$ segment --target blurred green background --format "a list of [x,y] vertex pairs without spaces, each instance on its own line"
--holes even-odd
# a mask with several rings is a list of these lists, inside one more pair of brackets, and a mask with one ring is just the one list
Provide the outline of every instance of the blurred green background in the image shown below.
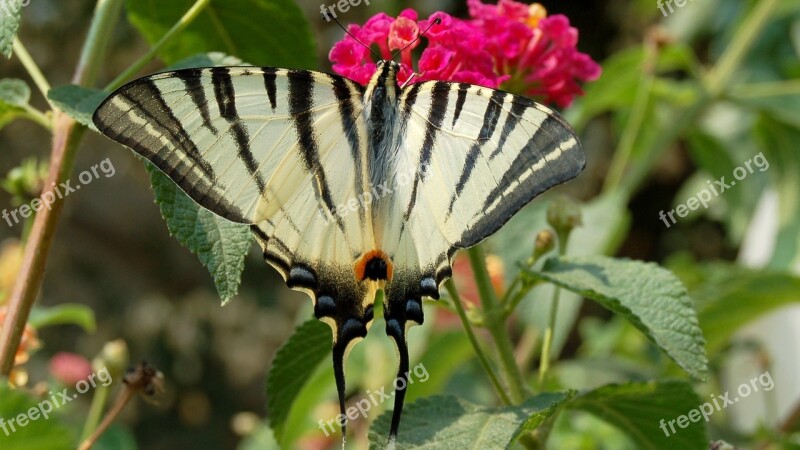
[[[746,88],[751,84],[800,79],[800,15],[797,1],[786,0],[732,77],[731,87],[688,124],[681,124],[687,107],[699,96],[691,77],[721,56],[753,3],[741,0],[694,0],[665,19],[654,1],[542,1],[550,14],[564,13],[581,33],[578,48],[603,64],[604,74],[565,115],[578,129],[587,153],[587,171],[560,191],[591,203],[579,240],[591,252],[658,262],[674,270],[699,298],[714,303],[716,290],[751,273],[742,266],[761,267],[788,274],[800,269],[800,221],[797,176],[800,165],[800,90],[767,95]],[[208,271],[169,234],[153,197],[147,172],[131,152],[91,132],[78,154],[74,175],[109,157],[116,171],[111,178],[100,177],[69,197],[48,265],[39,304],[83,303],[94,310],[99,326],[90,334],[76,326],[47,327],[39,333],[44,346],[26,366],[33,383],[44,378],[49,357],[62,350],[93,357],[108,340],[125,339],[133,360],[147,360],[165,372],[165,393],[154,405],[138,402],[124,412],[123,423],[141,449],[236,448],[265,415],[264,379],[275,352],[298,324],[311,317],[307,296],[288,290],[276,272],[265,265],[255,245],[247,259],[239,295],[222,308]],[[595,386],[610,380],[650,376],[642,362],[658,360],[643,337],[594,303],[565,300],[559,318],[569,325],[558,338],[562,360],[587,358],[606,361],[615,368],[566,362],[557,367],[562,387]],[[91,0],[36,0],[24,9],[20,37],[54,86],[68,83],[95,6]],[[456,325],[440,316],[431,327],[410,336],[430,346],[445,338],[460,342],[449,346],[456,364],[436,386],[478,401],[491,399],[487,386],[475,384],[480,371]],[[771,164],[769,171],[749,177],[711,206],[666,228],[658,212],[671,209],[714,180],[763,150]],[[731,373],[729,354],[738,352],[783,361],[783,385],[797,385],[797,352],[772,353],[755,324],[748,345],[730,345],[728,337],[745,319],[719,325],[730,328],[708,352],[716,375]],[[18,121],[0,130],[0,174],[6,174],[30,156],[49,158],[49,135],[33,122]],[[543,225],[543,200],[538,200],[489,244],[489,251],[501,256],[507,269],[531,252],[533,236]],[[553,448],[625,448],[631,444],[618,432],[584,414],[571,417],[572,433],[554,434]],[[659,78],[653,82],[629,157],[628,174],[614,189],[603,189],[636,110],[644,63],[658,66]],[[108,82],[148,49],[148,43],[123,19],[116,30],[100,78]],[[440,9],[463,18],[467,11],[463,1],[375,1],[346,13],[343,23],[362,23],[381,10],[393,16],[405,7],[415,8],[422,17]],[[343,32],[319,17],[319,2],[300,0],[318,44],[318,69],[329,70],[327,52]],[[541,304],[524,304],[512,328],[521,343],[546,313]],[[712,436],[746,441],[753,432],[752,421],[730,414]],[[737,291],[767,306],[733,311],[749,319],[800,298]],[[353,367],[383,365],[390,373],[394,355],[376,356],[383,344],[355,351]],[[298,446],[305,448],[336,448],[337,439],[325,440],[312,428]],[[26,79],[26,72],[15,58],[0,63],[1,76]],[[335,414],[334,398],[327,384],[326,401],[309,415],[322,418]],[[11,247],[23,231],[23,225],[3,226],[0,237]],[[780,324],[782,336],[797,336],[799,327]],[[156,72],[164,65],[155,60],[140,73]],[[46,109],[45,100],[35,92],[30,103]],[[0,205],[10,208],[11,196],[0,191]],[[13,280],[13,264],[7,265],[0,277]],[[648,61],[648,45],[659,50],[659,56]],[[682,126],[684,131],[676,142],[670,128]],[[776,425],[783,412],[764,424]],[[119,429],[120,442],[126,441],[127,431]],[[710,392],[722,392],[721,385],[711,385]],[[737,385],[745,376],[729,375]],[[417,348],[417,358],[425,359],[424,349]],[[667,146],[651,152],[663,139]],[[739,365],[757,367],[746,360]]]

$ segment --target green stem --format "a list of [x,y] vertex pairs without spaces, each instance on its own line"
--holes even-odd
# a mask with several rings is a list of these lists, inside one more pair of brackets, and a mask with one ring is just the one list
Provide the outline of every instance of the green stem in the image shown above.
[[[548,324],[544,333],[538,377],[539,385],[542,389],[547,373],[549,369],[551,353],[552,341],[556,324],[557,314],[559,307],[560,295],[561,289],[554,285],[554,289],[549,316]],[[565,256],[569,237],[569,232],[565,230],[557,230],[559,255]]]
[[455,307],[466,332],[469,340],[475,351],[479,361],[498,395],[506,406],[511,404],[511,403],[489,362],[480,344],[475,335],[468,317],[467,316],[459,295],[451,278],[445,282],[445,287],[453,301]]
[[33,121],[47,129],[50,130],[52,129],[52,120],[48,115],[29,105],[25,105],[25,117]]
[[93,20],[82,51],[76,70],[73,82],[82,86],[89,87],[94,86],[102,65],[100,60],[104,57],[113,31],[122,9],[124,1],[116,0],[98,0],[95,8]]
[[[53,119],[53,134],[49,173],[43,194],[51,193],[55,199],[50,208],[42,209],[37,213],[25,246],[22,263],[10,296],[8,300],[5,319],[0,327],[0,375],[8,375],[13,367],[14,357],[32,307],[37,297],[44,274],[47,260],[65,200],[54,193],[55,187],[68,178],[73,166],[76,151],[87,128],[80,125],[56,108]],[[87,40],[84,44],[78,66],[72,80],[75,85],[87,86],[97,72],[104,56],[97,53],[107,47],[95,41],[107,41],[120,14],[112,14],[113,11],[119,12],[124,0],[99,0],[90,28]],[[104,30],[105,35],[97,30]]]
[[512,343],[505,325],[505,316],[502,306],[498,301],[487,270],[485,257],[480,245],[467,250],[482,303],[485,325],[491,334],[497,348],[500,361],[510,392],[510,397],[513,402],[518,404],[524,400],[525,394],[522,377],[514,357]]
[[625,174],[625,170],[631,157],[638,136],[644,123],[655,78],[655,65],[657,57],[657,51],[654,44],[646,43],[644,47],[645,55],[641,69],[642,79],[639,83],[630,115],[620,138],[617,150],[614,154],[603,189],[604,192],[609,192],[619,187]]
[[[616,152],[612,164],[613,172],[604,185],[604,192],[608,192],[614,188],[620,187],[624,193],[631,193],[645,178],[649,169],[662,152],[679,139],[687,129],[697,122],[698,117],[713,101],[719,99],[742,60],[755,41],[757,37],[779,5],[781,0],[763,0],[758,2],[739,28],[725,52],[705,78],[705,89],[694,103],[687,108],[675,111],[674,119],[661,136],[645,154],[647,159],[636,165],[635,172],[630,172],[626,178],[621,175],[627,165],[630,154],[628,149],[636,141],[641,130],[640,117],[632,113],[620,142],[620,147],[625,146]],[[636,104],[647,106],[644,99],[637,93]]]
[[510,317],[516,309],[521,301],[525,299],[529,292],[541,282],[540,280],[525,280],[515,295],[503,303],[504,309],[504,313],[506,318]]
[[85,424],[81,436],[80,441],[86,440],[96,429],[102,418],[104,408],[107,401],[109,390],[109,386],[100,385],[96,388]]
[[782,0],[758,0],[753,8],[737,31],[728,47],[706,78],[706,86],[709,94],[716,99],[722,93],[744,57],[750,49],[763,28],[780,4]]
[[539,367],[538,380],[541,389],[547,373],[549,369],[551,347],[552,345],[552,339],[555,327],[559,305],[560,293],[560,288],[555,287],[552,299],[551,300],[551,306],[549,316],[548,325],[544,333],[541,355],[541,362]]
[[211,0],[197,0],[178,22],[175,23],[147,52],[112,81],[103,89],[107,91],[112,91],[123,85],[128,79],[132,77],[156,56],[157,53],[170,39],[183,30],[194,21],[201,12],[210,4]]
[[800,94],[800,80],[786,80],[784,81],[757,83],[753,83],[738,85],[731,88],[730,95],[736,99],[745,99],[794,95]]
[[51,88],[51,86],[42,72],[18,37],[15,37],[13,43],[13,53],[18,58],[45,99],[49,102],[47,94]]

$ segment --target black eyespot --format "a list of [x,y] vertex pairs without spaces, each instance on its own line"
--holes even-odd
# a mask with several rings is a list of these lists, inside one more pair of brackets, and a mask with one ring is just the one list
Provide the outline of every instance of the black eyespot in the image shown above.
[[309,268],[300,265],[296,265],[291,267],[289,275],[287,279],[287,284],[290,288],[297,287],[303,287],[313,289],[317,287],[316,277],[313,271]]
[[393,318],[391,318],[386,320],[386,334],[391,337],[402,340],[403,338],[404,331],[400,324],[398,320]]
[[409,299],[406,303],[406,312],[405,310],[406,319],[417,323],[418,324],[422,324],[424,321],[424,317],[422,308],[421,301],[417,299]]
[[336,313],[336,306],[335,302],[333,298],[327,295],[321,295],[317,300],[314,309],[315,318],[320,319],[324,317],[333,317]]
[[355,318],[351,318],[346,321],[341,327],[339,331],[339,338],[345,342],[348,342],[353,339],[361,337],[362,338],[366,336],[367,332],[365,324],[361,322],[361,320]]
[[420,293],[421,295],[430,297],[435,299],[439,299],[439,293],[437,284],[435,279],[431,277],[425,277],[420,282]]
[[364,277],[373,280],[387,280],[387,264],[385,260],[379,257],[375,257],[366,262],[364,273]]

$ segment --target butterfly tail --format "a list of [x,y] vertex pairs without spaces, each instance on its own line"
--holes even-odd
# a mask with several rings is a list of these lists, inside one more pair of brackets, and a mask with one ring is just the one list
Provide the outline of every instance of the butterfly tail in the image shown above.
[[403,282],[406,280],[394,279],[391,286],[387,286],[387,297],[384,306],[384,315],[386,322],[386,334],[394,340],[399,356],[399,364],[397,376],[394,384],[395,388],[395,402],[390,429],[388,446],[393,449],[398,431],[408,382],[409,366],[409,357],[406,334],[409,325],[422,324],[424,320],[422,308],[421,297],[417,291],[408,288],[419,284]]
[[345,385],[344,362],[346,355],[346,349],[347,343],[343,343],[342,341],[338,341],[333,346],[332,354],[334,374],[338,397],[341,415],[339,416],[341,419],[340,424],[342,432],[342,448],[344,448],[347,433],[346,430],[345,401]]
[[394,382],[395,390],[395,400],[390,429],[389,440],[389,446],[393,447],[395,442],[400,422],[406,392],[408,385],[409,359],[408,348],[405,335],[405,327],[401,327],[398,322],[390,319],[387,323],[387,334],[392,337],[396,345],[399,356],[399,364],[397,376]]

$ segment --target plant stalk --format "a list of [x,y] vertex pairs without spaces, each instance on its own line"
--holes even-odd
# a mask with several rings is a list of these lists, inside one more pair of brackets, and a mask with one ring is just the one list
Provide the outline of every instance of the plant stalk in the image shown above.
[[505,314],[502,306],[498,301],[486,267],[486,261],[483,251],[479,245],[468,250],[469,258],[482,303],[485,324],[491,335],[497,348],[501,365],[508,385],[512,402],[516,404],[521,403],[525,397],[524,385],[520,371],[515,359],[511,340],[505,325]]
[[97,388],[93,397],[89,412],[80,438],[81,442],[85,441],[97,428],[102,418],[102,414],[107,400],[110,389],[110,386],[99,385]]
[[[20,343],[22,334],[41,285],[49,252],[64,204],[65,198],[60,198],[54,190],[59,184],[67,179],[72,170],[75,154],[86,128],[78,124],[64,113],[56,109],[53,118],[53,137],[48,178],[43,194],[51,193],[56,200],[47,208],[38,211],[25,246],[22,264],[7,304],[7,312],[0,333],[0,375],[8,376],[13,366],[15,353]],[[80,61],[72,80],[74,84],[85,86],[96,75],[104,55],[97,53],[107,47],[95,41],[100,40],[107,41],[119,14],[114,15],[109,12],[120,11],[123,0],[99,0],[87,39],[82,50]]]
[[715,65],[706,77],[706,87],[711,97],[718,98],[728,86],[730,80],[758,36],[780,4],[782,0],[759,0],[745,18],[743,23],[737,30],[731,42]]
[[[560,297],[561,288],[554,285],[554,289],[548,323],[548,325],[544,333],[538,377],[539,386],[542,387],[549,369],[553,334],[555,329]],[[558,239],[558,248],[560,256],[565,256],[569,237],[569,232],[564,231],[560,232],[557,231]]]
[[451,297],[471,344],[475,351],[479,361],[487,375],[494,388],[501,400],[506,405],[510,405],[511,402],[504,390],[489,362],[480,344],[475,335],[464,308],[454,283],[452,279],[448,279],[444,285]]
[[47,94],[51,88],[50,84],[23,44],[18,37],[15,37],[13,43],[13,53],[19,60],[45,99],[49,102]]
[[143,55],[123,72],[107,85],[104,90],[110,92],[122,86],[126,81],[132,77],[154,58],[159,50],[173,37],[182,31],[195,20],[204,9],[210,4],[211,0],[197,0],[192,6],[161,38]]

